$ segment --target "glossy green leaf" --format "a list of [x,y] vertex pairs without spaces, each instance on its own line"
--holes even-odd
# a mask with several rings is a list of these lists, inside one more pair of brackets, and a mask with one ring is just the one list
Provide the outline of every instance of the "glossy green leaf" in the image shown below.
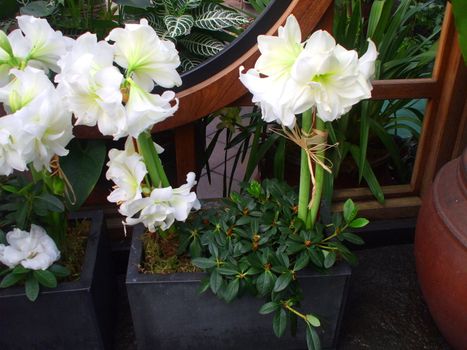
[[36,300],[39,294],[39,283],[37,279],[32,275],[26,279],[25,284],[25,293],[28,299],[33,302]]
[[52,272],[56,277],[66,277],[70,275],[70,273],[69,269],[63,266],[56,264],[52,264],[48,269],[48,271]]
[[271,301],[263,305],[262,306],[259,311],[259,313],[264,315],[267,314],[271,313],[277,310],[281,307],[281,305],[280,303]]
[[67,198],[67,207],[71,210],[76,210],[84,203],[96,184],[101,174],[103,167],[106,154],[106,148],[105,143],[101,140],[82,140],[74,139],[68,144],[69,154],[60,158],[60,166],[68,180],[71,184],[72,190]]
[[44,193],[36,197],[36,200],[45,204],[47,209],[53,212],[62,212],[66,209],[62,201],[56,196],[52,195],[48,193]]
[[216,294],[222,285],[222,278],[221,274],[216,270],[218,269],[214,269],[211,274],[210,277],[210,287],[213,293]]
[[306,320],[314,327],[319,327],[321,325],[320,321],[315,315],[311,314],[307,314],[306,316]]
[[273,291],[275,292],[279,292],[287,288],[293,278],[292,274],[290,272],[286,272],[286,273],[281,274],[277,279],[274,285]]
[[321,345],[318,333],[316,331],[311,325],[308,325],[306,329],[306,338],[308,350],[319,350],[321,349]]
[[365,218],[358,218],[354,220],[349,224],[350,227],[355,228],[361,228],[369,224],[369,220]]
[[191,242],[189,246],[189,251],[190,255],[192,258],[196,258],[200,257],[202,253],[202,248],[198,238],[194,238]]
[[51,288],[55,288],[57,285],[57,281],[56,277],[52,272],[45,270],[34,270],[33,275],[34,273],[34,276],[40,284],[46,287]]
[[345,232],[340,235],[344,238],[344,239],[352,243],[357,245],[361,245],[365,243],[364,242],[362,238],[357,235],[347,232]]
[[257,277],[256,282],[256,286],[260,295],[265,295],[271,292],[275,283],[276,279],[272,272],[268,271],[265,271]]
[[281,337],[285,332],[287,324],[287,312],[282,308],[281,308],[275,312],[273,319],[273,328],[274,332],[277,337]]
[[10,273],[4,276],[0,283],[0,288],[7,288],[14,285],[20,281],[24,278],[24,275],[22,274],[13,274],[11,271]]
[[202,269],[208,269],[213,267],[216,266],[216,261],[215,261],[211,259],[205,258],[199,257],[201,258],[196,258],[192,259],[192,264]]
[[344,204],[343,209],[343,215],[346,222],[346,223],[350,223],[351,221],[355,219],[356,215],[357,215],[358,209],[354,203],[351,199],[347,199]]
[[229,302],[231,301],[237,296],[239,288],[239,281],[236,277],[235,279],[231,280],[228,284],[224,294],[224,297],[227,302]]
[[295,263],[293,270],[296,272],[301,270],[306,267],[309,263],[310,259],[307,253],[306,252],[302,252],[298,257]]
[[11,272],[14,274],[18,275],[25,274],[29,273],[31,270],[22,266],[23,265],[17,265]]
[[332,251],[331,251],[326,254],[325,253],[324,266],[325,268],[329,268],[333,266],[336,260],[336,254]]

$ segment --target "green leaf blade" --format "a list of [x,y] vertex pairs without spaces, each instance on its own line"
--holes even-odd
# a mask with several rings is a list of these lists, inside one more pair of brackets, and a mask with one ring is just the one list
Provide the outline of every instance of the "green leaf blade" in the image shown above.
[[38,280],[32,275],[30,276],[29,276],[25,283],[25,293],[28,299],[33,302],[38,298],[39,292],[40,289]]
[[45,270],[34,270],[33,273],[34,276],[40,284],[44,286],[49,288],[53,288],[57,287],[57,280],[55,276],[52,272]]

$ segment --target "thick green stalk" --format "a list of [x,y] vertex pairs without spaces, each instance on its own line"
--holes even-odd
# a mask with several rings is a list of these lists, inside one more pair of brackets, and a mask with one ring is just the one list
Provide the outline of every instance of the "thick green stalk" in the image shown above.
[[153,148],[155,155],[156,163],[156,167],[158,171],[162,184],[163,187],[169,187],[170,185],[170,183],[167,177],[161,161],[157,152],[154,145],[153,143]]
[[[298,212],[298,216],[306,225],[307,223],[308,205],[310,198],[310,189],[311,177],[308,162],[308,156],[306,151],[302,149],[301,152],[300,175],[299,193]],[[311,130],[312,124],[312,111],[308,110],[302,114],[302,127],[303,131],[307,133]],[[312,228],[310,227],[307,225],[307,228]]]
[[[311,207],[308,214],[310,218],[311,228],[313,227],[316,222],[319,209],[320,206],[324,180],[324,169],[317,163],[315,163],[315,187],[313,188],[312,199]],[[325,131],[325,123],[320,118],[316,118],[316,124],[315,128],[321,131]],[[324,162],[325,151],[323,147],[323,149],[316,152],[317,158],[322,162]]]
[[149,176],[154,187],[160,187],[158,186],[166,187],[170,186],[169,182],[166,175],[152,139],[151,135],[149,131],[145,131],[138,136],[138,140],[139,150],[145,162],[146,166],[148,170]]

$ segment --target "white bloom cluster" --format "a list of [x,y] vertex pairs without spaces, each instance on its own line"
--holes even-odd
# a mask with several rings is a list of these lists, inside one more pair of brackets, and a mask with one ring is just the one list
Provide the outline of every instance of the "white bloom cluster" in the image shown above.
[[[151,93],[155,83],[166,88],[181,85],[181,79],[176,70],[180,63],[178,53],[173,43],[159,39],[153,28],[149,26],[146,19],[142,19],[139,24],[128,24],[123,28],[117,28],[111,31],[105,41],[98,41],[94,34],[87,33],[78,38],[72,49],[58,61],[61,71],[55,79],[68,104],[70,110],[77,117],[77,124],[92,126],[97,125],[102,135],[110,135],[117,139],[128,136],[136,137],[154,124],[160,122],[174,114],[178,107],[174,92],[168,90],[161,95]],[[126,70],[126,77],[114,66],[114,62]]]
[[58,71],[57,61],[73,43],[72,39],[64,37],[61,33],[52,29],[46,20],[35,18],[31,16],[19,16],[18,21],[18,29],[14,30],[7,36],[2,32],[0,36],[0,100],[7,115],[0,118],[0,175],[9,175],[14,170],[23,171],[27,169],[27,164],[32,163],[37,172],[45,168],[50,170],[50,161],[54,155],[65,156],[68,152],[65,148],[72,138],[72,116],[63,103],[63,99],[47,76],[48,70]]
[[108,170],[106,174],[107,179],[112,180],[115,184],[113,192],[107,198],[110,202],[114,202],[120,205],[119,212],[126,217],[126,224],[131,225],[142,223],[152,232],[155,232],[157,228],[164,230],[168,229],[175,220],[180,221],[185,221],[192,209],[199,209],[200,205],[195,192],[190,192],[193,186],[196,185],[195,174],[191,172],[187,174],[187,183],[175,189],[171,187],[159,188],[152,189],[149,196],[143,196],[142,182],[147,174],[147,170],[142,158],[135,150],[131,138],[128,138],[123,151],[112,149],[109,152]]
[[30,232],[24,231],[16,228],[6,234],[6,239],[9,245],[0,244],[0,262],[5,265],[11,268],[21,265],[25,268],[36,270],[45,270],[60,258],[60,253],[52,239],[48,236],[46,232],[42,227],[32,224]]
[[318,117],[325,121],[333,121],[349,111],[353,105],[363,99],[370,98],[372,87],[370,80],[374,72],[374,68],[377,52],[374,44],[370,39],[367,52],[359,59],[357,53],[353,50],[347,50],[336,43],[333,37],[325,31],[320,30],[314,33],[302,44],[299,24],[294,16],[289,16],[284,27],[279,27],[278,36],[258,36],[258,45],[261,55],[254,67],[243,74],[244,67],[240,67],[240,80],[250,91],[253,95],[253,101],[261,106],[264,121],[270,122],[275,121],[291,129],[295,124],[297,115],[313,107],[317,107]]
[[[194,173],[188,173],[187,183],[179,188],[152,188],[150,184],[142,188],[148,170],[143,159],[134,148],[132,140],[155,124],[173,115],[179,106],[174,91],[166,91],[160,94],[151,93],[155,85],[167,88],[181,85],[181,79],[176,69],[181,62],[174,44],[169,41],[161,40],[145,18],[138,24],[128,24],[123,28],[113,29],[104,41],[98,41],[95,34],[85,33],[75,40],[65,37],[51,28],[46,20],[22,15],[18,19],[19,28],[8,35],[0,31],[0,100],[7,115],[0,118],[0,175],[8,175],[14,170],[25,171],[30,163],[38,171],[45,169],[50,170],[50,162],[55,155],[63,156],[69,153],[65,148],[72,137],[72,113],[78,125],[97,126],[103,135],[111,135],[115,139],[129,136],[124,151],[110,150],[107,177],[115,183],[114,191],[109,195],[108,200],[120,204],[120,212],[127,217],[127,224],[143,223],[153,232],[158,226],[165,230],[176,220],[184,221],[192,208],[200,208],[195,192],[189,192],[196,183]],[[54,85],[47,75],[50,70],[55,72]]]

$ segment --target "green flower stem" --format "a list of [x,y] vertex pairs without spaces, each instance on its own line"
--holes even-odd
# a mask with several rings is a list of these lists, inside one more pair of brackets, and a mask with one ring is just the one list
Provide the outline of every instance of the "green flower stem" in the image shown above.
[[[307,223],[308,209],[308,205],[310,198],[310,189],[311,177],[308,164],[308,157],[306,151],[302,149],[301,152],[300,175],[299,191],[298,210],[298,216],[306,225]],[[311,109],[303,113],[302,118],[302,128],[304,132],[310,132],[312,125],[312,113]],[[307,229],[312,228],[307,225]]]
[[139,150],[142,155],[149,173],[149,176],[154,187],[166,187],[170,186],[169,182],[166,175],[152,139],[151,135],[149,131],[145,131],[138,136],[138,142]]
[[[315,184],[313,189],[311,207],[308,214],[311,222],[311,229],[317,221],[317,217],[320,205],[323,188],[324,180],[324,169],[317,163],[315,163]],[[325,131],[325,123],[320,118],[316,118],[316,124],[315,128],[321,131]],[[324,162],[325,150],[323,149],[316,152],[316,155],[319,160]]]
[[301,313],[292,307],[286,302],[283,302],[282,304],[285,309],[301,318],[307,323],[308,323],[308,321],[305,315]]
[[162,185],[164,187],[169,187],[170,185],[170,183],[167,177],[161,161],[153,143],[152,143],[156,161],[156,167],[158,171],[159,175],[161,179]]

